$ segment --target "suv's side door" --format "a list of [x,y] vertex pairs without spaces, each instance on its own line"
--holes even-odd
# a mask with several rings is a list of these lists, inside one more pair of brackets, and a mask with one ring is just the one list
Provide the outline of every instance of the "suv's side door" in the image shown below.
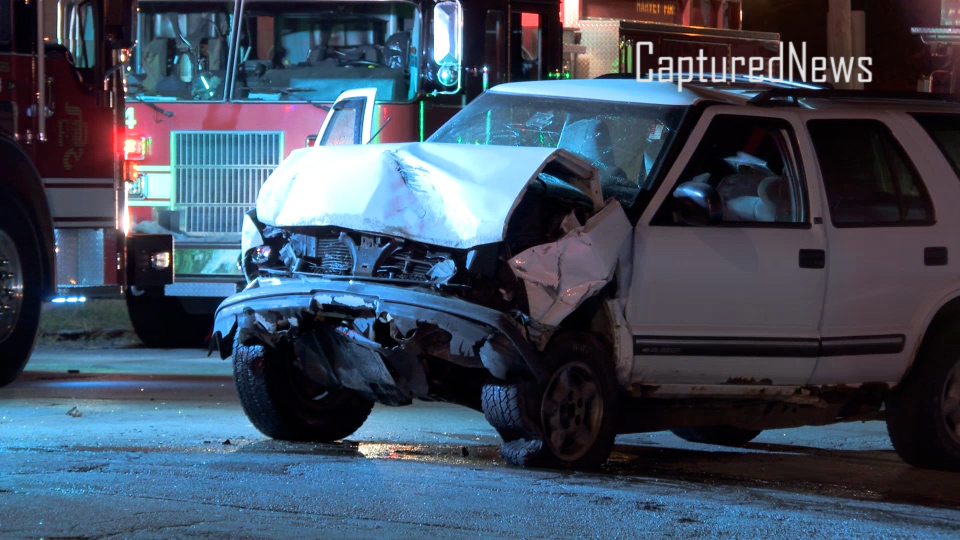
[[[818,191],[810,189],[797,140],[798,120],[789,110],[744,111],[743,107],[711,107],[706,111],[638,223],[634,239],[632,279],[625,312],[634,337],[633,383],[725,385],[748,384],[804,384],[814,369],[819,346],[819,325],[825,284],[823,227],[815,222],[821,215]],[[679,217],[676,187],[693,182],[706,183],[719,194],[724,216],[721,222],[706,226],[686,225]]]
[[[943,182],[925,184],[924,180],[946,177],[933,166],[943,165],[941,156],[927,152],[930,162],[914,159],[905,148],[916,147],[924,135],[905,132],[901,115],[869,113],[849,113],[840,118],[828,112],[809,112],[804,114],[819,166],[810,172],[821,177],[827,238],[828,281],[821,327],[822,343],[821,357],[810,383],[825,384],[898,381],[916,347],[919,321],[944,293],[943,288],[956,277],[948,265],[947,248],[956,234],[955,208],[949,202],[956,194],[942,189]],[[931,193],[937,196],[942,215],[935,215]]]

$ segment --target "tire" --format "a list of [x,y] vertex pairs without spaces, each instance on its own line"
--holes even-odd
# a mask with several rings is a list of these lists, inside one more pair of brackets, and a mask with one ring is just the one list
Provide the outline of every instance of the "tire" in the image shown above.
[[145,346],[152,348],[202,348],[209,337],[213,324],[213,314],[192,314],[187,312],[176,297],[169,297],[145,293],[136,296],[128,289],[126,293],[126,303],[133,328],[138,337]]
[[348,389],[325,390],[308,379],[294,366],[292,353],[287,354],[260,344],[243,345],[238,343],[235,347],[233,361],[235,385],[244,411],[251,422],[260,432],[271,438],[290,441],[329,442],[345,438],[360,428],[372,410],[373,402]]
[[886,421],[889,436],[896,452],[907,463],[916,467],[960,472],[960,337],[954,324],[937,328],[929,341],[922,345],[914,367],[888,397],[886,404]]
[[522,438],[525,433],[532,431],[531,426],[525,424],[527,416],[520,385],[485,385],[482,390],[482,398],[481,402],[484,415],[489,424],[494,427],[505,442],[510,442]]
[[552,374],[544,384],[520,382],[508,385],[484,387],[483,406],[485,416],[504,438],[500,457],[513,465],[587,469],[599,467],[609,456],[616,436],[619,393],[611,354],[606,346],[592,334],[578,333],[557,334],[547,346],[542,357]]
[[40,245],[34,236],[29,215],[16,202],[0,202],[0,387],[10,384],[21,374],[32,352],[36,339],[43,297],[41,253]]
[[730,426],[720,425],[722,426],[703,426],[675,429],[671,430],[675,435],[690,442],[735,447],[739,447],[744,445],[756,438],[763,431],[759,430],[748,430]]

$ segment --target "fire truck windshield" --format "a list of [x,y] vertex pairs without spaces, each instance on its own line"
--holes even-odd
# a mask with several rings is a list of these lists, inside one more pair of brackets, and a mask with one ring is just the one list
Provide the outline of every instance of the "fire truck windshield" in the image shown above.
[[419,46],[421,28],[419,11],[415,4],[404,2],[305,2],[249,1],[244,4],[245,12],[241,15],[237,69],[232,87],[232,99],[244,101],[333,101],[343,91],[355,88],[376,88],[378,101],[404,102],[413,100],[417,94]]
[[185,100],[218,100],[223,99],[227,69],[228,51],[233,25],[233,2],[159,2],[146,0],[139,3],[138,43],[131,62],[126,71],[127,94],[134,99],[174,101]]

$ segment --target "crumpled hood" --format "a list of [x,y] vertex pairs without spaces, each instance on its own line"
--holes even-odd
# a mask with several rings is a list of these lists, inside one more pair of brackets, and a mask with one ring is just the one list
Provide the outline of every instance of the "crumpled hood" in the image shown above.
[[313,147],[296,150],[278,167],[261,188],[257,203],[257,217],[260,222],[279,227],[312,226],[330,226],[407,238],[434,245],[464,249],[503,240],[508,219],[528,186],[547,165],[554,164],[580,179],[578,187],[593,199],[596,209],[602,204],[596,170],[572,153],[556,149],[424,143],[405,144]]

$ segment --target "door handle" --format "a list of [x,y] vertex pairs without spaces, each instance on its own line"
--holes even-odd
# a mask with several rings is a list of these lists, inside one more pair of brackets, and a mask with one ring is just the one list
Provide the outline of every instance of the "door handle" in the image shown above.
[[825,268],[825,251],[821,249],[801,249],[799,252],[799,264],[800,268],[819,269]]
[[924,250],[924,262],[925,266],[946,266],[948,263],[948,251],[946,247],[926,247]]

